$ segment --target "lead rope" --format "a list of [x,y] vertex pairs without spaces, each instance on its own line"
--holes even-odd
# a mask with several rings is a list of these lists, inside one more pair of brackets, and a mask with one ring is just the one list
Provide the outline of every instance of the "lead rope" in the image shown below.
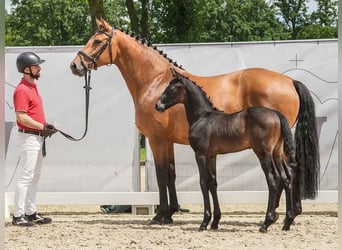
[[[85,87],[84,85],[85,93],[85,130],[83,134],[80,138],[77,139],[66,133],[58,129],[56,130],[59,132],[65,137],[70,140],[75,141],[79,141],[83,139],[86,135],[88,130],[88,124],[89,106],[89,102],[90,90],[92,89],[90,86],[91,71],[89,70],[87,70],[85,76]],[[45,138],[44,139],[45,141]]]
[[[87,70],[85,76],[85,87],[84,85],[85,93],[85,130],[83,134],[80,138],[77,138],[77,139],[66,133],[56,128],[57,132],[59,132],[65,137],[70,140],[75,141],[79,141],[83,139],[86,135],[88,130],[88,123],[89,105],[89,101],[90,91],[92,88],[90,87],[91,71],[89,70]],[[42,154],[44,158],[46,155],[46,137],[44,137],[43,141],[42,150]]]

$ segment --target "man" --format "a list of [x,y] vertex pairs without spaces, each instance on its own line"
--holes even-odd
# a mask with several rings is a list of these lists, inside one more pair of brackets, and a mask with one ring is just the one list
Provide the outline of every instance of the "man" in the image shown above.
[[37,213],[35,204],[38,181],[40,177],[43,157],[45,153],[45,138],[49,137],[57,131],[54,126],[46,123],[42,99],[38,91],[36,81],[40,76],[40,64],[44,62],[39,56],[31,52],[25,52],[18,55],[16,64],[18,71],[24,75],[15,90],[13,95],[17,123],[20,153],[20,159],[18,168],[19,174],[15,192],[15,197],[14,212],[12,224],[19,226],[33,226],[37,224],[46,224],[52,222],[51,218],[44,217]]

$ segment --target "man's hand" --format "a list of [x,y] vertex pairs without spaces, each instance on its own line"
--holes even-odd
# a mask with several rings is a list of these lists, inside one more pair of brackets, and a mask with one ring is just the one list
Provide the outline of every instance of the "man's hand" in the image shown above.
[[43,136],[46,137],[51,137],[55,132],[56,134],[57,130],[53,125],[46,123],[45,122],[44,127],[42,131]]

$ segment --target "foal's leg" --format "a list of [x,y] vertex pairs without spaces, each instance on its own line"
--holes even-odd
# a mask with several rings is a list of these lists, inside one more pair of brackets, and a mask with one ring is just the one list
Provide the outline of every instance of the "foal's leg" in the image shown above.
[[[277,190],[276,193],[275,209],[275,210],[279,207],[280,201],[281,196],[284,188],[284,185],[282,181],[280,181],[276,189]],[[280,172],[279,172],[276,167],[274,170],[276,175],[280,176]]]
[[218,224],[221,217],[221,213],[218,199],[217,192],[217,188],[216,169],[216,155],[215,157],[211,157],[210,160],[209,164],[210,164],[209,168],[210,170],[209,175],[210,173],[209,180],[209,189],[213,199],[214,211],[214,216],[213,221],[211,225],[211,229],[215,230],[218,229]]
[[279,162],[283,168],[283,172],[282,177],[284,184],[286,195],[286,217],[284,221],[284,225],[282,229],[288,231],[286,230],[290,230],[290,225],[291,225],[293,221],[295,216],[293,202],[293,191],[292,187],[293,181],[293,173],[292,169],[288,166],[284,159],[279,161]]
[[264,223],[260,227],[259,231],[265,233],[270,225],[276,222],[279,217],[279,216],[275,211],[276,201],[277,197],[277,193],[280,181],[280,177],[276,170],[275,169],[275,165],[271,154],[267,153],[264,158],[259,158],[261,163],[261,165],[265,175],[269,191],[268,204]]
[[196,152],[196,160],[198,165],[200,178],[200,185],[203,197],[204,205],[204,217],[202,222],[199,228],[199,232],[207,229],[207,225],[208,225],[211,219],[211,210],[210,206],[209,189],[208,190],[209,184],[209,178],[208,161],[206,157],[202,155],[198,155]]
[[[291,171],[292,175],[292,187],[291,191],[292,195],[292,201],[294,212],[294,218],[298,215],[302,213],[302,205],[300,195],[300,191],[297,184],[296,183],[296,167],[295,165],[294,167],[292,162],[289,166],[287,163],[287,167],[288,171]],[[279,200],[283,190],[284,186],[283,182],[281,182],[281,189],[279,189],[277,201],[277,208],[279,204]],[[285,162],[282,164],[286,164],[285,160],[281,160]]]
[[[294,212],[294,218],[298,215],[302,213],[302,206],[300,196],[300,191],[296,183],[295,182],[295,178],[296,174],[294,169],[290,166],[290,168],[288,165],[288,169],[290,169],[292,173],[292,187],[291,191],[292,195],[292,201]],[[285,183],[281,182],[278,190],[277,197],[276,208],[279,207],[279,201],[282,194],[283,188],[284,190],[284,184]]]

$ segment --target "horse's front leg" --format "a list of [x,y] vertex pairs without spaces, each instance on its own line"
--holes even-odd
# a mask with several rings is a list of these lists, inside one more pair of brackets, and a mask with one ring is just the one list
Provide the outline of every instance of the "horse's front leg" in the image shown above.
[[153,153],[155,164],[156,174],[159,191],[159,206],[157,210],[157,213],[153,219],[152,218],[151,224],[163,224],[163,218],[169,216],[169,209],[167,195],[167,188],[169,171],[168,148],[167,142],[163,140],[159,140],[154,138],[149,138],[149,142]]
[[214,210],[214,214],[213,221],[211,225],[211,229],[216,230],[218,229],[219,220],[221,219],[221,213],[218,199],[217,190],[216,168],[216,156],[210,158],[209,167],[210,172],[208,173],[210,174],[209,179],[209,189],[213,199]]
[[198,165],[200,178],[200,185],[203,197],[204,205],[204,215],[203,220],[199,228],[199,232],[207,229],[207,225],[208,225],[211,219],[211,210],[210,206],[209,189],[209,178],[208,161],[206,157],[202,155],[198,155],[196,152],[196,160]]
[[176,178],[174,154],[174,150],[173,143],[169,143],[168,146],[168,157],[169,161],[168,174],[168,185],[167,183],[168,189],[170,206],[168,215],[166,215],[164,219],[164,223],[171,223],[173,222],[172,217],[173,214],[179,210],[178,200],[177,198],[175,182]]

